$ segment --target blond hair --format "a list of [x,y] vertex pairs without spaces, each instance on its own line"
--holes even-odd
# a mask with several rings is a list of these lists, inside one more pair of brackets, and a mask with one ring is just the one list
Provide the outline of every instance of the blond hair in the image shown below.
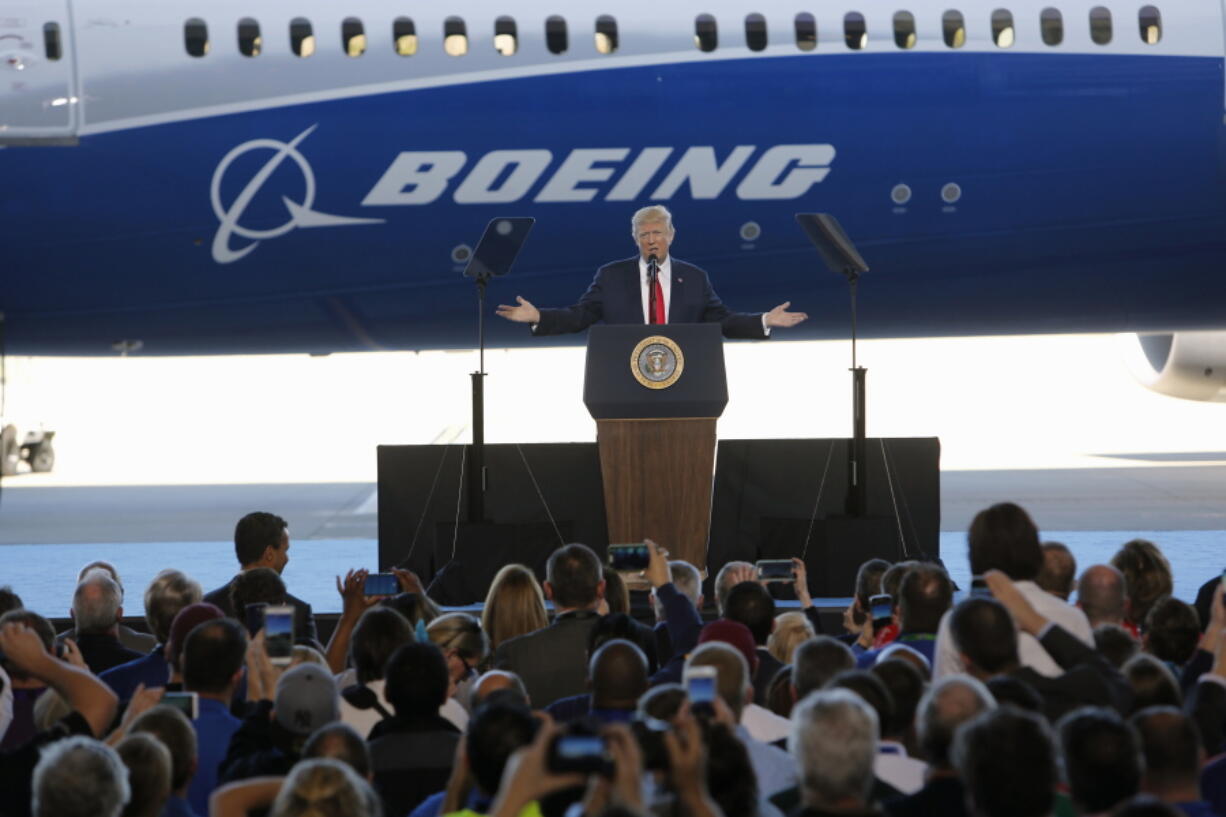
[[487,639],[481,628],[480,622],[474,617],[465,613],[456,612],[445,614],[431,621],[427,628],[429,640],[443,651],[455,650],[457,654],[471,665],[478,665],[486,658],[489,648]]
[[817,635],[804,613],[792,611],[776,616],[774,629],[767,641],[767,648],[771,655],[784,664],[791,664],[795,649],[802,643]]
[[492,582],[486,597],[482,614],[482,626],[489,639],[490,649],[494,649],[504,641],[544,628],[548,622],[542,589],[530,569],[520,564],[508,564],[501,569]]
[[380,812],[378,801],[369,785],[359,777],[352,768],[340,761],[328,757],[300,761],[293,768],[286,779],[273,805],[270,817],[376,817]]
[[670,238],[675,232],[670,211],[662,205],[652,205],[637,210],[632,217],[632,235],[636,240],[641,225],[652,222],[664,222]]

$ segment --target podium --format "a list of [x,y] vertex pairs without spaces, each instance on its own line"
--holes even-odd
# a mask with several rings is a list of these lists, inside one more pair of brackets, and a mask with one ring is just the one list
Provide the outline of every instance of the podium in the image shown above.
[[590,328],[585,369],[584,402],[597,424],[597,439],[610,544],[634,543],[649,537],[669,550],[671,558],[682,559],[705,571],[710,523],[716,443],[716,423],[728,400],[721,328],[717,323],[699,324],[631,325],[594,326]]

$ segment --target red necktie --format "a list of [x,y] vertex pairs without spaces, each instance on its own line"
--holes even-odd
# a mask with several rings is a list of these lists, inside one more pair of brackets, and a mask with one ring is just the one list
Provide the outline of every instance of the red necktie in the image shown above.
[[657,276],[654,285],[654,300],[655,308],[653,313],[650,317],[650,324],[664,324],[667,322],[666,317],[664,296],[658,275]]

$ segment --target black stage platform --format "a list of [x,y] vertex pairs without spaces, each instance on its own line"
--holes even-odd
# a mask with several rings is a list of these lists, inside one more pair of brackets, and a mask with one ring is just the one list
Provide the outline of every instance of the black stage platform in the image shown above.
[[[940,498],[939,441],[935,438],[868,438],[868,514],[862,518],[842,517],[847,485],[847,439],[725,440],[718,441],[707,570],[712,577],[726,561],[803,556],[809,568],[811,591],[815,596],[844,597],[851,595],[855,568],[867,558],[939,558]],[[467,445],[382,446],[378,447],[379,563],[382,570],[392,565],[410,567],[426,581],[437,581],[432,592],[451,605],[481,601],[491,578],[505,563],[525,563],[541,576],[549,553],[562,543],[580,540],[602,555],[608,542],[600,467],[596,443],[543,444],[486,444],[488,476],[485,504],[489,525],[468,525],[464,487]]]

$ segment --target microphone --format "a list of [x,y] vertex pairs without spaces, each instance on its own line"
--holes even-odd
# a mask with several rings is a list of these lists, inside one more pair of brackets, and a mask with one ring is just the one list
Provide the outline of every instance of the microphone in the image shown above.
[[656,313],[657,305],[656,287],[658,272],[658,260],[656,254],[649,255],[647,263],[648,273],[648,309],[647,324],[655,323],[653,317]]
[[647,265],[648,267],[649,280],[654,283],[658,275],[658,260],[656,255],[652,254],[648,259]]

